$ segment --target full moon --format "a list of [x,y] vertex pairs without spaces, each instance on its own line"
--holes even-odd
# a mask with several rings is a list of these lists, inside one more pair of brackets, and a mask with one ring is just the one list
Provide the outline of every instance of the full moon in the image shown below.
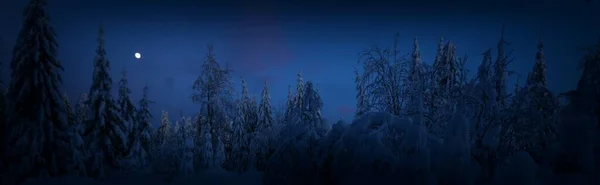
[[140,59],[141,58],[141,54],[139,53],[135,53],[134,55],[136,59]]

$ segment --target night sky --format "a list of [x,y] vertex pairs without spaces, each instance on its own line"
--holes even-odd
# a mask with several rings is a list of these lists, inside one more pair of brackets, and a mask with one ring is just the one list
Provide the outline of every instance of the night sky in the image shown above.
[[[302,70],[305,80],[311,80],[319,85],[324,104],[323,114],[333,122],[340,117],[351,118],[355,108],[355,92],[353,68],[361,51],[375,45],[388,46],[392,44],[394,33],[399,32],[401,52],[411,52],[413,37],[418,36],[424,63],[432,63],[438,41],[441,36],[457,45],[457,54],[469,54],[468,69],[475,71],[481,60],[480,53],[497,44],[503,23],[506,28],[505,37],[511,44],[515,61],[508,67],[521,75],[521,83],[532,68],[538,39],[543,38],[546,47],[549,87],[553,92],[562,92],[574,87],[579,75],[576,69],[582,54],[580,48],[596,41],[600,36],[600,1],[587,3],[583,0],[568,0],[448,1],[432,0],[410,1],[314,1],[256,1],[128,0],[48,0],[52,23],[58,35],[60,49],[59,57],[65,67],[64,88],[73,102],[80,94],[89,92],[98,25],[102,24],[105,28],[108,57],[111,63],[115,95],[122,70],[127,69],[134,100],[140,98],[142,86],[147,83],[150,88],[150,96],[156,103],[152,108],[157,121],[162,110],[170,112],[171,118],[176,120],[181,110],[187,117],[192,115],[200,108],[191,102],[192,84],[198,74],[208,43],[214,43],[217,61],[235,70],[232,78],[236,84],[236,91],[240,91],[240,75],[246,78],[251,92],[260,96],[264,81],[268,81],[274,106],[283,106],[289,84],[295,86],[297,72]],[[3,63],[3,80],[8,80],[8,63],[11,51],[22,23],[22,13],[26,0],[2,0],[0,4],[0,59]],[[140,61],[134,58],[134,52],[141,52],[143,57]],[[516,77],[510,77],[509,87],[516,82]]]

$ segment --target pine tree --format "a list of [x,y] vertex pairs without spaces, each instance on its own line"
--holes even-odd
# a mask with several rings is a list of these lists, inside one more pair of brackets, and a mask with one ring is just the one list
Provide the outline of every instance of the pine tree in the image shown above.
[[[78,98],[76,103],[74,113],[76,122],[83,124],[87,118],[86,117],[86,112],[88,108],[88,106],[86,103],[89,99],[87,93],[82,93]],[[80,129],[81,129],[81,134],[83,134],[83,125],[82,125]]]
[[413,122],[417,122],[420,124],[422,120],[423,108],[423,99],[424,83],[423,85],[424,80],[422,79],[423,73],[423,65],[421,61],[421,55],[419,49],[419,45],[416,37],[415,36],[413,47],[413,51],[411,61],[411,65],[409,74],[410,96],[409,113],[413,118]]
[[294,105],[294,97],[291,90],[291,85],[289,85],[288,88],[288,94],[286,104],[286,110],[285,114],[284,119],[286,123],[290,121],[291,121],[293,113]]
[[[137,123],[133,133],[132,133],[131,137],[140,141],[141,149],[139,159],[141,163],[140,166],[143,167],[151,156],[149,156],[153,149],[151,144],[152,138],[152,121],[153,117],[151,113],[149,108],[150,104],[154,103],[153,101],[149,100],[148,95],[148,88],[146,85],[143,89],[142,98],[138,102],[138,106],[139,108],[136,113],[136,117]],[[145,156],[142,154],[146,154]]]
[[484,83],[489,82],[489,81],[491,77],[490,70],[491,70],[492,62],[491,49],[489,49],[482,53],[483,57],[483,61],[481,63],[478,68],[478,72],[476,77],[479,83]]
[[258,117],[256,105],[254,105],[254,100],[250,97],[247,85],[245,79],[242,78],[242,83],[241,81],[242,89],[242,96],[240,100],[243,106],[241,107],[244,112],[244,117],[245,123],[244,125],[247,133],[251,135],[257,130]]
[[104,174],[105,164],[107,164],[114,168],[118,166],[119,159],[126,154],[127,142],[127,129],[122,120],[118,112],[118,107],[111,94],[112,86],[112,79],[110,76],[110,65],[109,61],[106,57],[105,43],[104,38],[104,31],[101,26],[99,29],[98,44],[96,51],[96,56],[94,62],[94,69],[92,83],[89,94],[89,109],[87,115],[88,120],[86,120],[84,132],[84,140],[89,151],[95,151],[89,162],[90,171],[89,175],[99,178],[103,178]]
[[203,168],[212,168],[214,156],[214,151],[212,139],[213,137],[211,133],[212,131],[210,124],[205,124],[200,127],[204,127],[202,128],[203,134],[202,132],[201,149],[202,156],[201,163]]
[[265,82],[264,87],[262,93],[260,104],[258,112],[259,116],[258,127],[257,125],[257,130],[262,131],[266,130],[272,127],[274,123],[272,116],[271,99],[268,90],[268,85],[266,81]]
[[299,72],[297,75],[297,81],[296,94],[294,102],[294,109],[302,109],[304,94],[305,94],[304,89],[305,91],[304,85],[304,81],[302,76],[302,72]]
[[10,65],[11,73],[11,79],[6,97],[9,101],[7,112],[7,123],[11,123],[6,129],[5,144],[3,150],[5,164],[1,164],[6,171],[4,184],[19,183],[31,177],[50,176],[56,176],[73,173],[75,169],[71,168],[79,161],[75,150],[76,144],[71,142],[73,130],[68,124],[64,114],[65,106],[59,88],[62,83],[62,74],[63,68],[57,57],[58,49],[56,35],[53,27],[49,21],[49,14],[46,9],[46,0],[30,0],[24,12],[24,21],[18,36],[17,42],[13,50],[13,57]]
[[157,130],[154,138],[158,146],[165,146],[168,142],[168,141],[171,136],[171,132],[172,130],[171,125],[171,121],[170,123],[168,112],[164,111],[162,111],[161,117],[161,121]]
[[[202,119],[198,119],[196,120],[208,123],[213,128],[212,132],[217,133],[226,133],[225,128],[228,121],[224,105],[229,103],[228,97],[231,97],[233,86],[229,78],[230,70],[228,69],[223,69],[218,63],[215,58],[214,50],[212,45],[208,45],[208,51],[206,55],[206,58],[202,64],[201,69],[201,75],[194,81],[192,99],[194,103],[200,104],[200,107]],[[197,130],[199,133],[203,133],[201,123],[197,123]],[[216,142],[216,137],[214,137],[212,142]],[[196,140],[201,140],[201,138],[196,138]]]
[[242,101],[238,101],[237,107],[238,110],[238,114],[235,121],[233,125],[233,132],[232,139],[233,137],[232,146],[232,151],[230,163],[230,169],[234,171],[239,173],[243,172],[247,170],[249,165],[249,161],[248,157],[250,156],[249,151],[249,143],[247,137],[246,130],[244,125],[246,121],[245,120],[246,116],[245,115],[244,105]]
[[223,165],[225,161],[225,157],[224,144],[222,140],[220,135],[218,135],[217,138],[216,145],[214,146],[214,150],[212,158],[212,162],[211,166],[214,168],[222,168]]
[[300,121],[309,125],[309,129],[313,131],[318,134],[317,137],[324,136],[328,130],[325,126],[325,124],[322,119],[321,111],[323,104],[322,100],[320,96],[314,89],[313,83],[310,81],[308,81],[305,86],[304,95],[302,102],[303,102],[302,109],[298,112],[299,114],[297,117],[301,118]]
[[84,162],[85,160],[85,155],[84,157],[85,149],[82,134],[82,122],[77,119],[70,102],[68,97],[65,92],[63,95],[65,106],[65,112],[67,115],[67,121],[69,125],[69,132],[70,142],[74,148],[72,148],[74,161],[69,168],[75,170],[75,173],[81,175],[86,175],[86,170]]
[[74,112],[67,94],[65,92],[62,96],[64,101],[65,107],[65,111],[67,119],[67,123],[72,126],[74,127],[78,124],[75,117]]
[[517,144],[517,146],[523,149],[527,149],[531,153],[533,157],[538,157],[541,151],[540,149],[544,150],[548,146],[548,141],[553,139],[556,133],[554,129],[558,120],[558,102],[552,92],[547,89],[546,82],[546,67],[543,49],[543,44],[541,40],[538,45],[538,51],[536,55],[536,60],[532,72],[529,73],[526,88],[520,88],[520,92],[517,92],[514,98],[517,99],[510,108],[515,109],[515,112],[526,114],[522,115],[520,114],[516,117],[524,123],[517,123],[515,127],[516,133],[521,138],[528,138]]
[[547,66],[544,53],[543,50],[544,45],[542,41],[540,39],[538,46],[538,51],[536,55],[536,61],[534,65],[532,73],[528,75],[527,84],[529,86],[534,86],[546,87],[547,82],[546,71]]
[[264,170],[267,161],[275,147],[270,141],[271,133],[274,125],[274,121],[272,117],[272,112],[270,96],[268,90],[268,86],[266,80],[264,86],[262,93],[261,100],[258,112],[259,116],[258,127],[253,146],[254,159],[255,167],[259,170]]
[[500,107],[505,107],[507,104],[507,97],[508,97],[506,89],[506,84],[508,73],[506,70],[509,63],[510,62],[507,54],[505,50],[508,43],[504,38],[504,28],[503,26],[501,35],[500,40],[497,45],[497,50],[498,52],[496,60],[493,66],[494,70],[493,71],[493,79],[494,85],[496,92],[497,98],[496,96],[496,101]]
[[356,97],[357,99],[357,108],[355,114],[355,118],[358,118],[364,114],[369,112],[368,97],[366,96],[361,78],[357,68],[355,66],[354,70],[355,76],[355,82],[357,93]]
[[118,101],[119,111],[120,115],[123,120],[122,120],[127,127],[127,130],[128,134],[132,134],[131,133],[136,124],[135,121],[135,117],[136,109],[130,98],[131,91],[128,86],[128,82],[126,74],[126,71],[123,71],[121,80],[119,81],[118,98],[117,103]]

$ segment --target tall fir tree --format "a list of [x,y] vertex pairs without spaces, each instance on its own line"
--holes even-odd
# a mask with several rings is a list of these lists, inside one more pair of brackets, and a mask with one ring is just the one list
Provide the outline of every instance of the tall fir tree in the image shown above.
[[200,129],[204,132],[200,135],[202,135],[202,138],[200,148],[201,156],[202,156],[200,160],[201,166],[201,168],[210,168],[214,167],[214,150],[212,138],[213,138],[212,134],[212,130],[213,130],[210,125],[211,124],[206,123],[200,126],[204,128]]
[[296,110],[302,109],[303,104],[304,105],[303,101],[304,99],[305,89],[304,85],[305,85],[302,75],[302,74],[301,70],[297,75],[297,79],[296,94],[294,102],[294,109],[298,109]]
[[232,151],[229,162],[229,168],[235,172],[241,173],[247,171],[249,164],[249,159],[248,159],[250,155],[249,140],[247,139],[248,135],[247,136],[245,126],[246,120],[245,122],[246,117],[245,115],[244,104],[242,101],[238,101],[237,106],[238,113],[235,120],[233,124],[232,132]]
[[262,92],[261,95],[261,99],[258,111],[259,117],[257,128],[259,131],[263,131],[268,129],[272,127],[274,123],[274,121],[272,117],[272,113],[271,100],[268,90],[268,85],[266,81],[265,82],[264,87]]
[[527,85],[530,86],[536,85],[537,86],[546,87],[547,85],[546,69],[547,67],[546,61],[543,49],[544,45],[542,40],[540,40],[537,47],[538,51],[535,57],[536,61],[534,65],[533,70],[528,77],[527,81]]
[[158,146],[165,146],[168,142],[170,137],[171,137],[172,128],[171,121],[170,123],[168,112],[164,111],[162,111],[161,117],[161,121],[157,130],[154,138]]
[[274,125],[274,121],[272,115],[271,99],[268,90],[268,84],[265,80],[264,88],[261,94],[261,99],[259,108],[258,113],[259,116],[257,132],[255,138],[255,144],[252,146],[254,155],[254,164],[257,169],[261,171],[265,169],[266,163],[269,158],[275,149],[275,146],[271,142],[271,138]]
[[88,108],[88,104],[87,103],[89,99],[87,93],[82,93],[78,98],[74,108],[75,120],[81,124],[80,129],[81,134],[83,134],[83,123],[87,120],[86,116],[86,112]]
[[294,97],[292,93],[291,86],[290,84],[288,87],[288,94],[286,102],[286,111],[284,117],[284,122],[286,123],[290,121],[293,114],[294,104]]
[[85,148],[83,140],[82,132],[82,122],[78,120],[69,99],[67,94],[65,93],[63,94],[65,107],[65,112],[67,116],[67,123],[68,121],[70,131],[68,132],[70,136],[69,136],[72,147],[73,145],[72,151],[73,149],[73,158],[76,158],[75,163],[71,163],[69,167],[70,168],[76,171],[78,175],[86,175],[86,168],[84,163],[85,161]]
[[18,36],[16,45],[13,50],[13,56],[10,66],[11,78],[6,99],[11,100],[6,109],[7,121],[10,125],[6,127],[3,152],[5,164],[1,164],[6,171],[3,184],[19,183],[27,178],[45,176],[58,176],[75,172],[72,168],[79,158],[73,156],[76,155],[75,144],[71,142],[72,130],[66,119],[64,101],[59,89],[62,84],[62,75],[63,67],[57,57],[58,50],[56,34],[49,20],[49,14],[46,8],[47,4],[45,0],[30,0],[24,12],[24,21]]
[[243,106],[242,105],[242,109],[244,112],[244,117],[245,123],[244,125],[247,133],[251,135],[256,131],[257,127],[257,122],[258,118],[256,110],[254,105],[253,104],[254,101],[250,96],[248,89],[247,84],[244,78],[243,77],[241,82],[242,88],[242,95],[240,100]]
[[[205,123],[209,124],[212,129],[210,130],[212,138],[212,146],[216,146],[217,139],[217,135],[227,135],[227,125],[230,121],[226,111],[229,103],[232,102],[228,99],[232,96],[233,86],[230,80],[230,69],[221,67],[215,58],[214,47],[209,44],[208,47],[208,51],[205,59],[201,66],[201,75],[195,79],[193,86],[192,102],[200,104],[200,109],[198,123],[196,123],[198,133],[203,133],[202,127]],[[199,134],[195,143],[201,145],[203,139],[201,134]],[[200,161],[201,156],[197,155],[194,157]],[[197,149],[202,147],[200,146],[196,146]]]
[[507,86],[508,71],[506,71],[508,65],[510,61],[506,52],[506,47],[508,43],[504,38],[504,27],[503,25],[501,36],[499,41],[497,45],[497,57],[495,62],[493,65],[493,81],[496,92],[496,102],[499,104],[497,105],[503,107],[507,106],[507,100],[508,96],[506,88]]
[[118,98],[117,100],[119,108],[119,112],[122,119],[122,120],[127,127],[127,132],[130,134],[135,126],[136,122],[135,117],[136,112],[136,108],[132,102],[130,97],[131,91],[128,86],[127,73],[126,71],[122,71],[122,76],[119,82],[118,94]]
[[[136,113],[136,117],[137,123],[134,128],[135,133],[134,131],[130,136],[135,139],[139,140],[142,150],[139,154],[149,154],[146,156],[140,156],[140,161],[143,162],[148,161],[151,156],[149,156],[153,148],[151,143],[152,139],[152,123],[153,117],[150,111],[150,105],[155,103],[148,98],[148,86],[144,86],[141,99],[137,102],[138,104],[138,109]],[[143,167],[145,163],[141,165]]]
[[110,63],[106,56],[104,35],[104,31],[101,26],[98,30],[98,44],[94,61],[94,69],[92,83],[89,92],[89,107],[84,132],[84,138],[88,151],[93,151],[91,155],[90,161],[88,161],[89,168],[88,175],[98,178],[104,178],[105,169],[105,165],[114,168],[118,168],[118,162],[126,154],[127,142],[127,128],[120,117],[118,107],[111,94],[113,81],[110,75]]
[[408,114],[413,117],[413,122],[417,122],[420,124],[422,120],[423,108],[423,98],[424,86],[423,73],[424,75],[423,68],[423,64],[422,64],[418,41],[416,37],[414,39],[409,76],[410,98],[408,110]]

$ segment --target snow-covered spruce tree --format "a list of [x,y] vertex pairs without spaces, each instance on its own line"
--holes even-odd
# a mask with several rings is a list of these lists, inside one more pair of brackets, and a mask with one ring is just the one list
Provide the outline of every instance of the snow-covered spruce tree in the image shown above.
[[286,110],[285,114],[284,119],[286,123],[290,120],[292,119],[294,107],[294,97],[292,93],[291,86],[290,84],[288,87],[288,94],[286,102]]
[[195,169],[194,170],[193,163],[193,147],[192,138],[187,129],[191,127],[186,126],[187,123],[191,122],[191,120],[187,118],[182,116],[176,123],[173,135],[174,144],[176,148],[176,152],[175,154],[177,161],[177,172],[185,175],[189,175],[193,173]]
[[[208,51],[205,59],[201,66],[201,75],[196,78],[193,85],[194,92],[192,95],[192,99],[194,103],[200,104],[200,119],[197,119],[198,123],[196,123],[198,136],[195,140],[196,145],[200,145],[204,144],[201,142],[204,131],[202,130],[202,126],[204,123],[208,123],[212,129],[211,132],[212,142],[216,142],[218,133],[223,134],[227,134],[225,129],[227,125],[230,122],[228,112],[225,111],[230,102],[231,94],[232,96],[233,86],[230,80],[230,70],[225,68],[220,67],[215,58],[213,46],[209,44],[208,47]],[[195,157],[198,161],[202,158],[199,151]],[[197,149],[203,148],[200,146],[196,146]],[[196,168],[200,168],[200,166],[196,166]]]
[[458,60],[456,56],[456,49],[454,43],[448,42],[443,47],[439,58],[437,58],[433,66],[433,85],[431,94],[436,97],[430,100],[434,111],[427,115],[428,119],[429,130],[437,136],[443,137],[444,124],[448,121],[454,111],[457,99],[456,99],[460,94],[460,83],[459,78],[460,70],[458,67]]
[[111,94],[112,86],[112,79],[110,76],[110,65],[109,61],[106,57],[105,43],[104,38],[104,31],[101,26],[99,29],[98,44],[94,61],[94,70],[92,80],[92,84],[89,91],[89,107],[85,124],[84,135],[84,139],[88,153],[90,157],[88,163],[88,175],[97,178],[103,178],[106,164],[113,168],[117,168],[118,161],[126,154],[127,136],[127,128],[123,123],[118,111],[118,107]]
[[214,150],[212,158],[212,162],[211,167],[216,168],[222,168],[225,161],[225,156],[224,145],[223,140],[222,140],[220,135],[217,136],[217,140],[215,143]]
[[154,156],[153,163],[153,169],[155,173],[160,173],[164,174],[173,175],[177,172],[178,161],[177,150],[174,140],[173,129],[169,117],[168,112],[162,110],[161,119],[158,129],[156,131],[153,137],[155,150],[152,154]]
[[391,113],[395,115],[402,115],[402,105],[405,104],[406,98],[402,97],[404,89],[403,84],[407,70],[408,60],[399,53],[398,48],[398,34],[396,34],[393,47],[387,49],[376,47],[366,51],[359,56],[359,61],[363,66],[362,83],[364,83],[364,93],[368,95],[370,104],[375,111],[382,111]]
[[76,122],[78,122],[82,124],[80,130],[81,134],[83,134],[83,123],[87,120],[86,115],[87,110],[89,106],[88,105],[87,103],[89,99],[87,93],[82,93],[78,98],[74,108],[74,115]]
[[364,89],[364,85],[362,82],[361,77],[359,73],[357,68],[355,66],[354,70],[355,76],[355,82],[357,93],[356,97],[357,101],[357,108],[355,114],[355,118],[358,118],[369,111],[369,107],[368,98],[365,93]]
[[213,168],[214,162],[213,164],[214,155],[214,151],[212,139],[212,129],[210,125],[211,124],[204,124],[202,129],[203,130],[201,144],[201,148],[200,149],[202,158],[201,159],[201,167],[204,168]]
[[161,117],[161,121],[154,137],[157,146],[161,147],[167,145],[171,136],[172,129],[171,121],[170,123],[168,112],[164,111],[162,111]]
[[[127,72],[123,70],[121,80],[119,81],[118,96],[117,102],[119,107],[119,112],[123,122],[127,127],[127,131],[128,135],[130,135],[133,129],[137,123],[136,124],[135,117],[136,109],[130,98],[131,90],[129,89],[127,77]],[[129,141],[130,145],[132,141]]]
[[272,154],[275,149],[275,145],[274,141],[272,137],[274,136],[273,131],[274,121],[272,117],[271,99],[268,90],[268,85],[266,80],[264,86],[262,93],[260,104],[258,111],[258,119],[257,130],[255,134],[254,142],[252,144],[252,150],[254,154],[254,165],[256,169],[260,171],[264,170],[266,163],[268,159]]
[[148,161],[152,159],[152,153],[155,148],[152,144],[152,123],[153,117],[151,113],[149,108],[150,104],[155,103],[148,99],[148,87],[144,86],[142,94],[142,98],[138,102],[138,108],[135,120],[137,121],[130,138],[138,140],[134,142],[139,142],[139,147],[136,145],[132,146],[133,150],[130,150],[130,156],[138,159],[138,167],[142,168],[147,166]]
[[513,122],[515,140],[520,142],[516,143],[518,149],[524,150],[530,153],[536,162],[541,163],[548,164],[548,160],[545,156],[546,150],[551,142],[555,139],[557,133],[555,131],[558,115],[559,106],[558,101],[551,91],[546,87],[546,61],[543,50],[543,44],[541,40],[538,45],[538,51],[536,55],[536,61],[532,71],[528,76],[526,87],[520,89],[515,96],[516,101],[510,107],[515,114],[517,121]]
[[419,49],[419,45],[416,37],[415,36],[413,47],[413,51],[411,61],[411,65],[409,74],[408,79],[409,77],[410,93],[410,99],[408,109],[408,115],[412,117],[413,123],[421,124],[423,120],[423,100],[424,84],[423,75],[424,77],[423,65],[421,61],[421,55]]
[[312,82],[308,81],[305,86],[303,102],[305,104],[301,107],[304,109],[299,110],[301,114],[300,117],[304,124],[309,124],[309,128],[315,132],[319,138],[325,135],[329,129],[325,122],[323,121],[321,111],[323,106],[323,102],[320,96],[316,90],[315,90]]
[[497,125],[496,117],[498,114],[496,103],[496,93],[490,72],[492,65],[492,60],[491,49],[489,49],[482,53],[483,59],[478,68],[478,71],[475,78],[476,82],[474,91],[472,95],[464,99],[466,102],[470,110],[466,111],[472,113],[470,118],[472,126],[470,135],[473,145],[471,151],[472,158],[480,167],[480,171],[481,179],[489,179],[494,174],[497,158],[497,151],[499,135],[499,125]]
[[244,124],[246,131],[252,137],[247,139],[252,139],[255,132],[257,128],[258,118],[257,110],[256,105],[253,105],[254,101],[250,96],[248,89],[247,84],[244,78],[243,77],[241,82],[242,88],[242,92],[241,97],[239,101],[241,102],[243,106],[241,107],[244,112],[245,120],[245,124]]
[[240,173],[244,172],[248,169],[249,165],[250,150],[249,146],[249,140],[247,139],[248,135],[246,134],[246,130],[244,125],[246,121],[245,120],[246,116],[245,115],[244,106],[242,102],[238,100],[238,114],[234,123],[233,124],[233,132],[232,139],[233,137],[232,146],[232,150],[231,155],[229,160],[229,167],[232,171]]
[[17,39],[17,42],[13,50],[13,56],[10,66],[11,78],[6,99],[10,100],[6,113],[8,126],[6,127],[5,146],[2,150],[5,172],[2,184],[20,183],[27,178],[57,176],[74,173],[73,165],[81,162],[79,157],[74,157],[76,145],[71,142],[73,130],[68,124],[66,118],[64,104],[59,88],[62,83],[62,74],[63,68],[57,57],[57,41],[53,26],[50,24],[45,0],[30,0],[24,12],[24,21]]
[[506,51],[506,47],[508,43],[504,38],[504,28],[503,26],[501,35],[500,40],[497,45],[497,56],[496,60],[493,65],[493,81],[496,91],[496,101],[500,107],[505,108],[508,104],[508,94],[506,90],[507,85],[506,85],[509,72],[507,69],[508,64],[511,62],[510,55]]
[[443,70],[442,64],[444,59],[443,54],[446,46],[443,38],[440,38],[433,63],[427,72],[427,78],[425,79],[426,85],[424,95],[424,111],[426,112],[424,115],[425,120],[424,121],[426,127],[429,133],[431,133],[437,136],[441,136],[443,131],[442,127],[441,127],[444,122],[443,110],[444,111],[442,103],[445,99],[442,95],[440,90],[438,84],[440,80],[440,70]]
[[297,78],[296,93],[294,99],[294,109],[302,109],[302,106],[305,104],[303,103],[305,91],[305,86],[304,88],[305,83],[302,76],[302,72],[301,71],[297,74]]
[[77,120],[67,94],[64,92],[63,96],[65,107],[65,112],[67,115],[67,121],[69,125],[69,132],[70,141],[72,148],[73,156],[71,157],[75,158],[74,163],[69,163],[72,166],[68,167],[81,176],[86,174],[86,168],[84,163],[85,161],[85,149],[83,140],[82,135],[82,122]]
[[[314,90],[312,82],[308,81],[305,85],[302,108],[294,110],[294,120],[283,126],[278,137],[279,143],[277,148],[269,160],[265,169],[265,175],[263,179],[265,184],[284,184],[288,183],[299,184],[314,184],[317,180],[317,172],[319,169],[319,144],[318,146],[319,139],[323,138],[329,129],[321,117],[322,101],[318,93]],[[286,179],[282,179],[283,176],[290,177]]]

